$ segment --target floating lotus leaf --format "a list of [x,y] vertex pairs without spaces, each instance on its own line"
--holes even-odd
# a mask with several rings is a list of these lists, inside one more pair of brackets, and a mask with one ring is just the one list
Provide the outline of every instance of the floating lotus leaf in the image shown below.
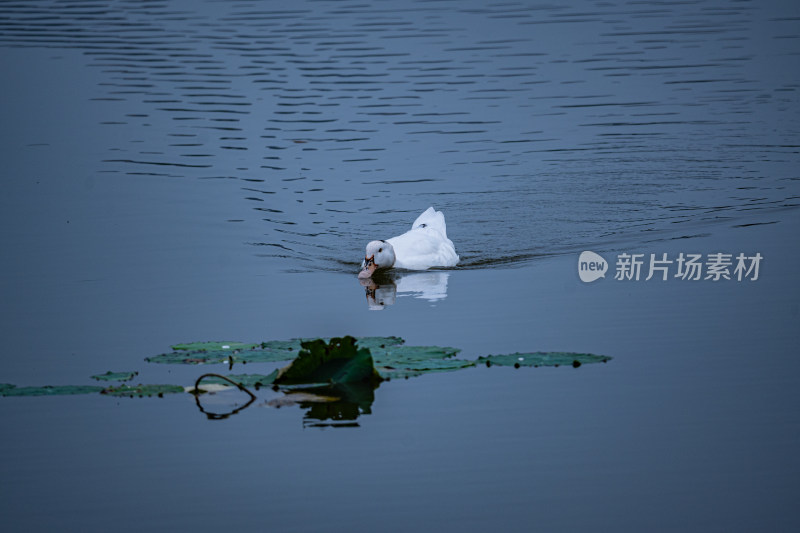
[[[269,375],[259,374],[236,374],[226,375],[227,378],[246,387],[258,387],[271,385],[277,376],[278,372],[277,370]],[[209,376],[202,380],[202,385],[208,384],[229,385],[231,384],[227,381],[213,376]]]
[[371,352],[377,363],[385,361],[424,361],[449,358],[453,357],[461,350],[457,348],[433,346],[416,346],[395,345],[382,347],[371,348]]
[[529,367],[570,365],[576,367],[585,364],[604,362],[610,361],[611,357],[590,354],[557,352],[536,352],[534,353],[520,353],[501,355],[492,355],[484,357],[479,357],[478,362],[482,362],[489,366],[495,365],[502,366],[513,366],[518,368],[524,366]]
[[360,348],[356,346],[356,339],[349,336],[341,338],[333,338],[327,343],[321,339],[301,343],[303,348],[291,364],[279,371],[274,383],[277,384],[352,383],[370,381],[380,381],[380,377],[374,367],[373,359],[368,348]]
[[161,396],[164,394],[177,393],[181,393],[185,392],[184,387],[173,385],[143,385],[131,386],[124,384],[114,387],[110,387],[102,390],[102,394],[119,397],[126,397]]
[[22,387],[18,387],[8,384],[0,384],[0,396],[46,396],[71,395],[97,393],[102,391],[104,387],[96,386],[74,386],[70,385],[62,386]]
[[[321,424],[348,424],[362,414],[369,413],[374,399],[374,390],[383,379],[407,378],[429,373],[456,370],[481,364],[502,366],[527,367],[570,365],[576,367],[586,364],[610,361],[612,357],[589,354],[557,352],[518,353],[480,357],[477,361],[456,358],[457,348],[433,346],[406,346],[400,337],[371,337],[355,338],[347,336],[342,338],[275,341],[260,343],[210,342],[180,344],[173,346],[174,352],[147,358],[151,362],[180,364],[268,362],[292,360],[290,364],[269,374],[230,374],[223,379],[221,374],[207,374],[197,378],[205,383],[232,386],[237,384],[252,397],[249,403],[233,412],[237,412],[257,399],[246,387],[276,386],[288,395],[286,399],[272,400],[275,406],[292,403],[309,409],[306,418]],[[121,385],[104,388],[97,386],[65,386],[19,387],[12,384],[0,384],[0,396],[46,396],[97,393],[118,397],[162,396],[171,393],[181,393],[188,389],[177,385]],[[138,372],[112,372],[90,376],[100,381],[128,381]]]
[[376,368],[382,378],[407,378],[433,372],[450,371],[473,366],[475,365],[475,361],[453,358],[460,350],[456,348],[432,346],[406,346],[388,346],[371,350],[375,361]]
[[[296,358],[302,347],[302,343],[320,340],[329,343],[333,338],[298,338],[285,341],[268,341],[260,344],[261,348],[277,356],[282,356],[282,359],[271,359],[275,361],[290,360]],[[359,348],[367,348],[371,350],[381,348],[403,344],[404,340],[400,337],[364,337],[356,338],[356,342]],[[262,362],[262,361],[252,358],[248,355],[247,362]]]
[[247,343],[224,341],[219,341],[215,342],[197,342],[178,344],[172,346],[172,350],[179,351],[204,352],[205,351],[220,351],[249,350],[260,346],[260,343]]
[[260,346],[261,348],[278,352],[293,352],[293,357],[301,348],[301,342],[308,339],[290,339],[292,340],[274,341],[261,342]]
[[367,348],[372,351],[405,344],[405,340],[399,337],[393,336],[388,337],[360,337],[356,338],[356,343],[359,348]]
[[139,373],[135,371],[129,372],[113,372],[109,371],[104,374],[92,375],[91,378],[100,381],[128,381],[134,378]]
[[[332,338],[297,338],[286,341],[270,341],[261,343],[261,347],[266,349],[292,351],[299,352],[302,348],[302,343],[317,340],[322,340],[329,343]],[[399,337],[391,336],[389,337],[360,337],[356,338],[356,343],[359,348],[381,348],[403,344],[405,341]]]
[[199,351],[178,351],[145,358],[146,361],[154,363],[177,364],[205,364],[263,362],[276,362],[289,360],[296,356],[296,352],[284,351],[278,351],[270,349],[262,349],[260,344],[243,346],[253,346],[246,349],[210,349]]
[[377,365],[376,369],[383,379],[394,379],[415,377],[425,374],[437,372],[453,371],[461,369],[475,366],[475,361],[454,358],[452,359],[445,359],[422,361],[415,361],[411,360],[403,362],[399,361],[391,364],[383,363]]
[[[317,339],[293,339],[286,341],[271,341],[260,343],[215,342],[201,342],[182,344],[173,346],[175,352],[163,354],[145,358],[146,361],[154,363],[176,364],[258,363],[287,361],[296,358],[302,347],[302,343]],[[356,339],[360,348],[378,348],[402,344],[404,340],[398,337],[365,337]],[[328,343],[331,339],[321,339]]]

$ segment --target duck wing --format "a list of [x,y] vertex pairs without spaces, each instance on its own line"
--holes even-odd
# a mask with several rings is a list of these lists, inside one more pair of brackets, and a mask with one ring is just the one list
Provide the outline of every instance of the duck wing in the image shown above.
[[445,218],[442,212],[436,210],[432,207],[430,207],[425,211],[416,219],[412,225],[412,229],[423,228],[421,229],[431,228],[440,232],[446,240],[447,236]]
[[446,267],[455,266],[459,259],[452,242],[436,227],[426,226],[418,226],[401,235],[387,240],[395,250],[395,267],[413,270],[425,270],[432,267]]

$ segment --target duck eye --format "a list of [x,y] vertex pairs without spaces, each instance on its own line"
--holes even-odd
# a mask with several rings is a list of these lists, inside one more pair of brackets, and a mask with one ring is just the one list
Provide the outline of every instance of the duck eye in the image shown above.
[[379,253],[383,252],[382,251],[382,248],[379,248]]

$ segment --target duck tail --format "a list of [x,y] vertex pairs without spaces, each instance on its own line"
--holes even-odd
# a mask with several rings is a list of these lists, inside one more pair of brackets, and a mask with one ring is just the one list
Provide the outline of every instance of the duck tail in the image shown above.
[[412,229],[422,227],[428,227],[436,229],[441,232],[444,237],[447,238],[445,218],[443,212],[437,211],[431,206],[416,219],[412,225]]

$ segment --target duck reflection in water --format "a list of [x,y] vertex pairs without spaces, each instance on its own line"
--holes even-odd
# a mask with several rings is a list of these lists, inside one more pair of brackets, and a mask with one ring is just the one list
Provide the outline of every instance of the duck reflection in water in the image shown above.
[[435,302],[446,298],[448,279],[451,272],[441,271],[430,271],[410,273],[399,273],[395,271],[378,271],[371,278],[359,279],[360,284],[364,289],[369,310],[381,310],[390,305],[394,305],[397,297],[409,296]]

